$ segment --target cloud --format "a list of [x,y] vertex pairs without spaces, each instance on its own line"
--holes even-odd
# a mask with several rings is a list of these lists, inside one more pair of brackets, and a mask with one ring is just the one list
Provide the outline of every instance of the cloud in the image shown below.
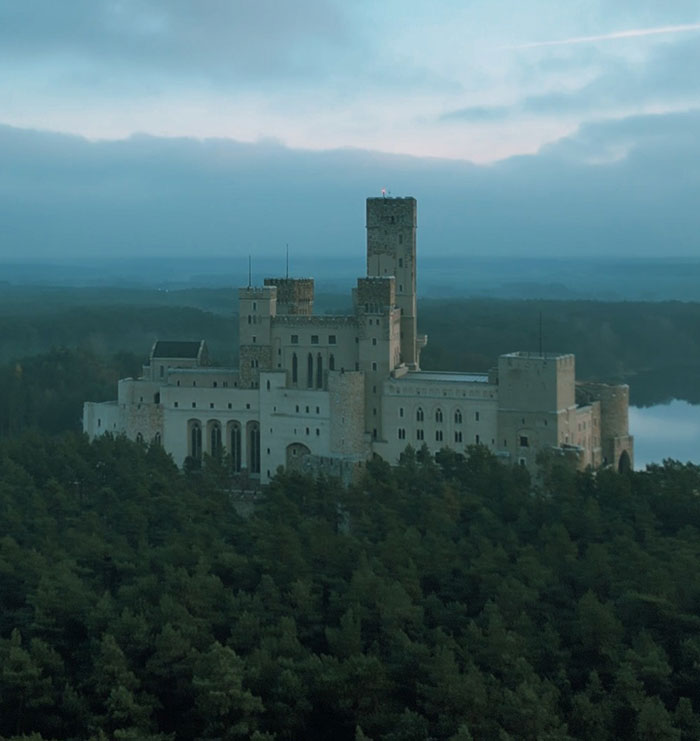
[[275,0],[201,0],[195,4],[187,0],[71,0],[70,4],[48,0],[16,3],[11,0],[0,0],[0,48],[5,59],[13,58],[36,64],[43,59],[55,66],[82,67],[88,62],[113,77],[137,70],[140,76],[178,74],[187,77],[203,77],[214,80],[260,80],[271,76],[287,78],[311,73],[317,66],[318,55],[322,53],[328,67],[350,49],[348,33],[352,26],[341,4],[319,0],[297,0],[293,3],[280,3]]
[[143,135],[116,142],[88,142],[80,138],[0,127],[0,258],[121,255],[168,256],[278,254],[287,241],[300,254],[362,254],[365,197],[386,186],[395,194],[414,194],[420,201],[421,249],[434,254],[561,256],[594,255],[647,256],[665,255],[696,256],[700,217],[695,200],[700,188],[699,112],[633,117],[583,126],[577,133],[543,149],[536,155],[514,157],[487,167],[463,162],[391,155],[361,150],[306,151],[290,149],[273,142],[246,144],[228,140],[161,139]]
[[574,116],[585,120],[600,118],[601,114],[618,115],[664,107],[671,109],[687,109],[700,107],[700,79],[695,71],[700,67],[700,44],[694,39],[656,47],[644,60],[622,58],[610,59],[591,80],[576,88],[559,89],[537,94],[527,95],[509,105],[477,106],[449,111],[440,116],[439,121],[501,121],[526,116],[559,117]]

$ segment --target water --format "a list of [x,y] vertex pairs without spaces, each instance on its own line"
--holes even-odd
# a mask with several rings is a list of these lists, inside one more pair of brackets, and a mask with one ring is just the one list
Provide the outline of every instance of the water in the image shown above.
[[668,404],[659,405],[643,408],[629,407],[629,422],[630,432],[635,438],[635,468],[642,471],[648,463],[660,463],[666,458],[672,458],[684,463],[689,462],[700,464],[700,405],[692,405],[683,401],[675,400]]

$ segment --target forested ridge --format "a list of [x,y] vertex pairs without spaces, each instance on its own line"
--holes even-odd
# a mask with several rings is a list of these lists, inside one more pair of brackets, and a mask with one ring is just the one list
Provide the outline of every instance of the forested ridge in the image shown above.
[[[500,353],[539,348],[540,313],[542,320],[544,350],[575,353],[578,379],[630,383],[632,403],[639,406],[666,402],[674,398],[700,403],[697,378],[700,373],[700,303],[505,300],[465,299],[423,300],[419,302],[419,330],[428,334],[429,342],[421,357],[425,369],[484,371],[495,365]],[[238,327],[234,291],[223,289],[194,289],[175,291],[131,291],[118,288],[67,290],[13,287],[8,295],[0,295],[0,364],[13,364],[60,349],[94,355],[103,360],[122,353],[136,355],[144,363],[155,339],[207,339],[212,360],[222,366],[237,364]],[[315,311],[351,312],[346,296],[320,295]]]
[[482,448],[432,457],[409,449],[396,469],[374,460],[358,482],[345,490],[335,481],[281,473],[244,519],[237,512],[238,500],[229,493],[226,461],[208,460],[202,471],[180,472],[162,450],[108,437],[90,443],[80,435],[26,433],[0,442],[0,737],[34,734],[33,739],[408,739],[697,739],[700,735],[700,467],[669,462],[643,472],[583,474],[546,462],[542,480],[532,482],[524,469],[503,466]]

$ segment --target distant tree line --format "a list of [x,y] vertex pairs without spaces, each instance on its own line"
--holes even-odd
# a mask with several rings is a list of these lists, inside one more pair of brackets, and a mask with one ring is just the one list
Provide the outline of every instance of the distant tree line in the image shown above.
[[91,444],[79,434],[51,436],[35,432],[0,441],[0,737],[8,739],[307,739],[452,739],[627,739],[691,741],[700,737],[700,467],[669,462],[640,473],[578,474],[544,459],[542,480],[532,482],[524,469],[506,467],[478,446],[462,454],[406,450],[398,468],[374,460],[358,483],[345,489],[334,481],[280,473],[246,519],[240,517],[237,497],[228,490],[227,462],[208,459],[200,472],[181,472],[161,449],[105,437]]

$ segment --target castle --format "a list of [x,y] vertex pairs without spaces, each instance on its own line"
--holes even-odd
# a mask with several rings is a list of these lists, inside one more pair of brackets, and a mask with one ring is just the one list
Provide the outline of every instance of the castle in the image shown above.
[[408,444],[435,453],[445,446],[461,452],[469,445],[482,445],[507,462],[535,469],[537,454],[544,449],[569,458],[580,468],[609,465],[625,469],[633,463],[633,440],[628,431],[628,387],[576,383],[573,354],[514,352],[500,356],[497,367],[486,373],[420,371],[420,354],[428,339],[417,332],[416,275],[417,204],[414,198],[367,198],[367,277],[357,279],[351,316],[313,316],[313,279],[269,278],[260,286],[239,288],[239,369],[209,367],[205,342],[156,341],[140,378],[119,381],[117,402],[84,403],[83,428],[90,438],[107,433],[162,445],[178,464],[226,453],[234,472],[268,482],[279,467],[324,472],[347,479],[374,454],[395,463]]

